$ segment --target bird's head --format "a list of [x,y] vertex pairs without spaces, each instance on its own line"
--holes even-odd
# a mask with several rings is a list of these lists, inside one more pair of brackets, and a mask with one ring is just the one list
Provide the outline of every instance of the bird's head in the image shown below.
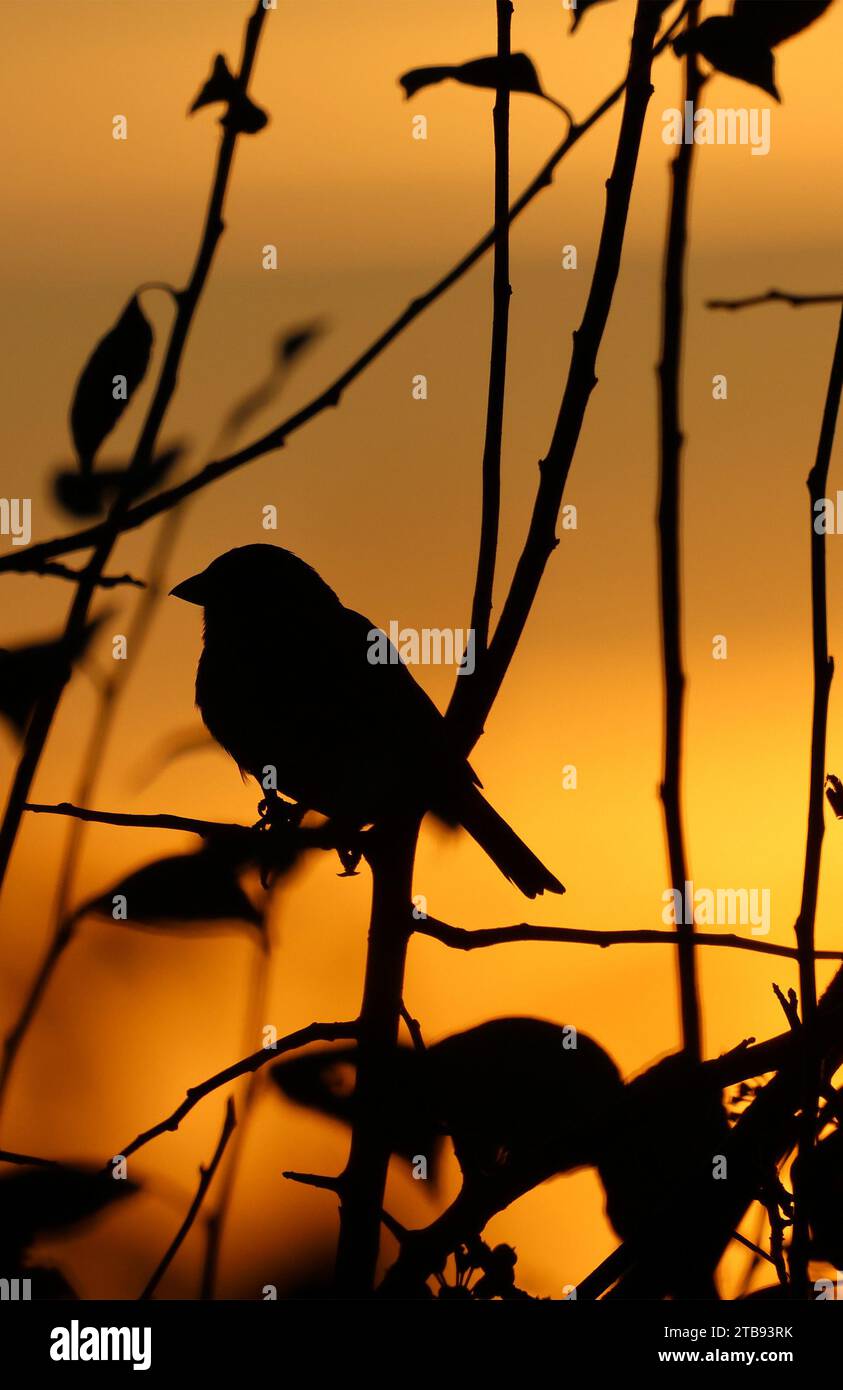
[[283,548],[268,544],[252,544],[230,550],[218,557],[204,570],[184,580],[170,591],[172,596],[201,607],[210,619],[230,613],[238,622],[248,621],[250,616],[263,616],[268,611],[313,612],[339,603],[336,595],[311,566]]

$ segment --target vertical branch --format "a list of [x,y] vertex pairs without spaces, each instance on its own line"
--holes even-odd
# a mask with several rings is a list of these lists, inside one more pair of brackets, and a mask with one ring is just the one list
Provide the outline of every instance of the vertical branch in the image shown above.
[[[689,199],[695,144],[682,142],[671,166],[672,187],[664,266],[661,364],[658,369],[660,436],[660,494],[658,510],[658,526],[664,707],[663,775],[660,788],[671,884],[683,903],[688,872],[682,810],[682,753],[685,680],[682,651],[681,571],[681,467],[683,442],[680,401],[684,314],[684,282],[686,261]],[[701,1060],[702,1042],[692,918],[690,922],[677,920],[679,989],[683,1048],[690,1059]],[[695,53],[687,52],[685,59],[685,100],[696,106],[702,81]],[[687,26],[690,31],[698,24],[700,0],[693,0],[688,9]]]
[[549,558],[557,544],[555,530],[559,509],[592,391],[597,384],[596,361],[609,315],[618,276],[631,196],[647,107],[652,93],[651,74],[654,41],[659,25],[661,5],[651,0],[638,0],[635,18],[622,119],[612,171],[606,185],[606,205],[591,285],[581,325],[576,331],[569,372],[548,453],[540,465],[540,479],[527,536],[505,603],[484,660],[472,678],[470,697],[463,700],[456,720],[453,716],[453,702],[448,711],[462,746],[469,750],[477,740],[502,683],[525,626]]
[[[511,0],[496,0],[497,20],[497,91],[493,114],[494,152],[494,226],[493,309],[485,436],[482,464],[482,514],[476,579],[471,616],[477,658],[481,660],[488,646],[500,517],[501,459],[511,286],[509,280],[509,142],[511,25],[513,8]],[[465,681],[457,683],[457,703],[459,690],[465,687]]]
[[[813,1024],[817,1006],[814,952],[815,923],[824,826],[823,788],[824,790],[828,710],[833,664],[828,649],[826,560],[825,533],[817,528],[818,514],[814,506],[825,497],[832,451],[843,386],[843,316],[841,312],[815,461],[807,480],[810,503],[810,533],[813,678],[814,682],[807,833],[801,902],[795,929],[799,958],[801,1014],[803,1025]],[[815,1062],[807,1056],[804,1069],[799,1151],[806,1158],[814,1143],[817,1102],[820,1076]],[[809,1234],[805,1204],[797,1190],[796,1212],[791,1250],[790,1274],[798,1294],[805,1289],[809,1251]]]
[[[78,647],[98,580],[116,542],[135,491],[135,483],[153,455],[160,429],[177,385],[180,366],[190,327],[224,228],[223,215],[226,194],[238,132],[230,126],[221,134],[215,174],[198,251],[187,287],[177,294],[177,309],[156,388],[121,489],[102,528],[96,548],[81,574],[62,638],[68,655]],[[30,721],[0,830],[0,887],[1,891],[32,782],[39,765],[54,717],[71,674],[69,661],[39,700]],[[238,79],[241,90],[246,93],[267,9],[258,0],[247,24]]]
[[358,1063],[354,1100],[355,1110],[349,1159],[339,1183],[340,1201],[340,1234],[337,1259],[337,1288],[346,1297],[365,1297],[371,1293],[375,1277],[384,1192],[390,1156],[389,1129],[383,1120],[394,1100],[390,1080],[400,1020],[407,945],[412,925],[410,914],[413,865],[420,822],[397,822],[374,832],[374,845],[367,853],[373,876],[372,902],[363,998],[359,1020]]

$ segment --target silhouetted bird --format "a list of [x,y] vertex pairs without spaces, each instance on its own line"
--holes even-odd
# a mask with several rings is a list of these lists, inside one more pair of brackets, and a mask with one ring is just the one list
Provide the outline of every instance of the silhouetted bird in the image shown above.
[[269,769],[275,769],[278,792],[352,830],[429,810],[449,824],[462,824],[507,877],[531,898],[544,891],[563,892],[563,887],[482,796],[475,773],[453,745],[444,718],[389,646],[389,661],[374,661],[376,626],[367,618],[343,606],[335,593],[310,566],[279,546],[256,544],[233,549],[172,590],[172,595],[205,608],[204,645],[197,672],[196,701],[208,730],[242,768],[266,787]]

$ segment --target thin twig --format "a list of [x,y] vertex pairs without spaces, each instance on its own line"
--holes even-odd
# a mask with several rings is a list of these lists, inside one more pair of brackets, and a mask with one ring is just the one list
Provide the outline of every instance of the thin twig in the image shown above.
[[[177,308],[155,390],[121,488],[100,531],[96,547],[81,576],[66,624],[63,639],[68,651],[76,650],[86,627],[90,605],[99,579],[124,525],[137,484],[154,453],[158,436],[177,385],[180,365],[193,319],[224,227],[223,214],[229,177],[238,136],[236,125],[232,121],[222,128],[214,179],[197,256],[187,286],[176,297]],[[62,664],[38,702],[31,717],[0,830],[0,891],[3,886],[28,795],[70,673]],[[247,24],[237,86],[246,95],[262,27],[268,12],[259,0]]]
[[226,1105],[224,1122],[215,1152],[207,1169],[200,1165],[200,1179],[196,1194],[181,1226],[140,1296],[140,1301],[150,1300],[152,1296],[181,1246],[195,1220],[231,1136],[237,1124],[233,1099],[229,1098]]
[[765,293],[749,297],[734,299],[714,299],[706,301],[705,307],[714,310],[736,311],[769,303],[785,303],[793,307],[800,307],[843,303],[843,294],[833,294],[807,295],[772,289]]
[[401,1010],[401,1016],[404,1021],[411,1038],[413,1044],[416,1050],[421,1053],[426,1052],[426,1048],[421,1027],[419,1021],[411,1015],[402,999]]
[[[827,588],[825,530],[819,526],[819,511],[826,494],[830,464],[843,386],[843,314],[841,310],[815,461],[808,477],[811,578],[813,700],[807,830],[801,902],[795,932],[800,955],[800,999],[802,1023],[811,1024],[817,1007],[814,949],[815,925],[824,825],[824,792],[829,699],[834,667],[828,648]],[[810,1235],[805,1201],[797,1194],[793,1235],[790,1252],[790,1276],[798,1297],[807,1289]],[[806,1062],[799,1148],[802,1169],[808,1170],[808,1159],[815,1141],[815,1127],[820,1075],[810,1062]]]
[[559,509],[592,392],[597,383],[596,362],[611,308],[619,271],[632,191],[646,113],[652,92],[651,75],[654,42],[661,8],[650,0],[638,0],[621,124],[612,171],[606,186],[606,206],[589,294],[580,328],[574,332],[574,343],[566,384],[547,455],[539,464],[540,478],[526,539],[485,659],[476,667],[466,696],[452,697],[448,712],[460,745],[469,750],[479,738],[523,632],[548,561],[558,543],[555,532]]
[[[208,840],[218,839],[241,840],[245,852],[253,852],[256,857],[265,857],[274,840],[280,847],[287,848],[292,845],[302,849],[334,849],[347,847],[348,833],[326,821],[323,825],[311,826],[277,825],[266,829],[234,823],[219,822],[165,813],[146,814],[111,812],[77,806],[68,802],[49,804],[25,802],[23,808],[24,812],[72,817],[86,822],[122,827],[176,831],[195,835]],[[361,842],[365,842],[365,832],[360,835]]]
[[[342,1196],[342,1178],[287,1170],[281,1174],[287,1180],[303,1185],[329,1191],[338,1196]],[[381,1210],[381,1222],[395,1237],[400,1242],[407,1236],[407,1228],[385,1209]]]
[[283,1054],[319,1041],[355,1040],[359,1034],[356,1020],[333,1023],[313,1023],[276,1041],[274,1048],[262,1048],[219,1072],[197,1086],[188,1089],[184,1100],[169,1116],[138,1136],[128,1145],[119,1151],[125,1159],[165,1132],[175,1132],[181,1122],[205,1096],[243,1075],[253,1072]]
[[[663,764],[660,788],[671,886],[681,894],[689,878],[682,810],[682,755],[685,678],[682,651],[681,566],[681,472],[683,440],[681,420],[681,385],[685,305],[684,286],[686,270],[690,190],[696,145],[693,141],[681,143],[671,166],[671,196],[664,262],[662,308],[662,348],[658,371],[659,415],[660,494],[657,518],[664,701]],[[688,1057],[697,1062],[702,1056],[701,1022],[692,921],[680,921],[677,914],[676,928],[682,1047]],[[685,109],[695,110],[703,81],[695,52],[687,51],[685,58]],[[688,8],[687,31],[697,29],[701,0],[693,0]]]
[[[83,576],[84,571],[74,569],[58,562],[45,561],[26,572],[49,577],[57,577],[77,583]],[[130,586],[145,589],[145,582],[128,573],[120,575],[101,575],[95,580],[96,587],[103,589],[111,589],[121,586]]]
[[[524,942],[561,942],[585,944],[605,948],[616,945],[645,944],[676,945],[675,932],[650,929],[635,929],[611,931],[596,929],[562,928],[523,923],[493,928],[468,929],[452,926],[430,916],[414,925],[415,933],[433,938],[452,948],[466,951],[504,944]],[[797,948],[746,938],[733,933],[693,932],[694,945],[722,947],[778,956],[797,961],[800,955]],[[843,951],[822,950],[815,953],[817,959],[843,960]]]
[[[129,509],[121,523],[121,532],[133,530],[217,480],[267,453],[283,447],[288,437],[325,410],[338,405],[345,391],[419,315],[440,298],[472,268],[494,245],[494,232],[492,228],[443,276],[432,286],[412,301],[400,315],[324,390],[287,419],[263,436],[235,453],[211,462],[190,478]],[[626,80],[613,89],[582,122],[573,125],[531,182],[510,207],[509,222],[515,221],[541,191],[551,185],[554,170],[574,146],[622,97],[626,88]],[[96,545],[104,532],[101,524],[68,535],[0,554],[0,571],[28,571],[31,565],[49,557]],[[685,13],[682,9],[653,48],[652,57],[657,57],[667,48]]]
[[754,1253],[759,1258],[775,1266],[775,1260],[758,1245],[743,1235],[739,1231],[735,1231],[732,1238]]
[[509,70],[510,66],[512,5],[511,0],[496,0],[497,28],[497,89],[493,115],[494,151],[494,238],[492,331],[484,445],[482,463],[482,510],[477,571],[471,618],[477,658],[481,659],[487,648],[492,607],[500,515],[501,461],[511,287],[509,280],[509,130],[510,108]]
[[0,1161],[14,1165],[33,1166],[57,1169],[62,1169],[65,1165],[58,1161],[10,1151],[0,1150]]

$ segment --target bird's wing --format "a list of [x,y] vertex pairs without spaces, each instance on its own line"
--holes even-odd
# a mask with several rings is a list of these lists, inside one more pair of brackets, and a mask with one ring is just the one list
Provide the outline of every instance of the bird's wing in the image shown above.
[[[346,698],[354,705],[357,727],[370,729],[379,740],[388,737],[405,752],[411,765],[432,758],[435,772],[459,768],[461,776],[468,765],[451,740],[448,728],[439,709],[414,678],[408,666],[401,661],[393,644],[367,617],[347,608],[337,634],[339,649],[335,653],[338,665],[351,676],[346,691]],[[473,780],[479,785],[476,775],[468,769]]]

